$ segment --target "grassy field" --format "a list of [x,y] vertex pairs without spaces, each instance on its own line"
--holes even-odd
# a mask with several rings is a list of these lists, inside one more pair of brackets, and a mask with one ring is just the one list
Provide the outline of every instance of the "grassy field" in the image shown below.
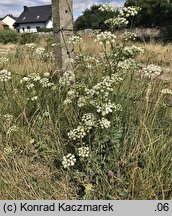
[[[0,45],[0,51],[6,49],[6,53],[0,53],[0,181],[0,199],[7,199],[172,199],[172,91],[171,73],[172,67],[172,44],[165,45],[153,43],[141,44],[134,42],[120,42],[100,44],[91,37],[84,36],[81,44],[77,44],[75,55],[74,72],[66,72],[60,80],[56,77],[53,51],[53,47],[44,41],[35,45]],[[160,73],[156,75],[159,68],[154,65],[152,75],[144,76],[150,68],[146,66],[154,64],[162,67]],[[77,162],[70,158],[65,168],[64,157],[70,153],[73,154]],[[132,45],[142,48],[144,52],[136,50],[130,52]],[[78,152],[79,148],[89,147],[89,151],[85,153]],[[165,94],[161,93],[163,89],[168,89]],[[82,126],[87,134],[82,134]],[[12,73],[1,72],[5,70]]]

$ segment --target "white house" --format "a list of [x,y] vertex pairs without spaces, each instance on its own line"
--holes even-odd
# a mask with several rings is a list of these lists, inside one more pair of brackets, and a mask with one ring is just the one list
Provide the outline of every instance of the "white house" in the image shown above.
[[37,31],[41,28],[45,28],[50,29],[53,27],[52,18],[52,12],[51,5],[42,5],[44,6],[40,6],[30,7],[24,6],[24,10],[14,24],[14,26],[17,31],[17,32],[22,33],[27,32],[25,33],[39,32]]
[[7,25],[8,25],[10,29],[14,29],[13,23],[14,24],[15,23],[17,18],[12,16],[11,14],[7,15],[1,20],[1,21]]

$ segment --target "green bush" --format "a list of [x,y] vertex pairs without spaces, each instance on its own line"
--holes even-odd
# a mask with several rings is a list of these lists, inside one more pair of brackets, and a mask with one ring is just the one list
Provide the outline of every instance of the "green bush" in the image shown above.
[[0,32],[0,43],[6,44],[9,43],[17,43],[18,39],[18,35],[14,30],[8,29],[6,29]]
[[38,29],[38,32],[52,32],[54,30],[52,28],[48,29],[49,28],[42,28]]
[[37,36],[35,34],[29,33],[22,33],[24,34],[20,34],[19,38],[19,42],[18,40],[19,44],[22,44],[33,43],[37,41]]

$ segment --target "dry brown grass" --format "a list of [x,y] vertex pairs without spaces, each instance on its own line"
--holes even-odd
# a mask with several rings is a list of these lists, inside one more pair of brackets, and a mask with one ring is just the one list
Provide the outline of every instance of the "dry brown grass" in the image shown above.
[[13,44],[7,44],[5,45],[0,43],[0,49],[15,49],[17,45]]
[[[139,60],[145,63],[152,63],[165,66],[169,66],[172,67],[172,45],[171,43],[165,44],[153,42],[147,43],[138,43],[134,42],[134,45],[142,47],[145,51],[145,54],[139,57]],[[93,40],[95,39],[88,35],[83,35],[82,37],[84,41],[84,50],[87,51],[89,50],[90,53],[95,54],[100,53],[101,50],[99,45]]]
[[98,43],[95,42],[93,37],[92,37],[88,35],[82,35],[83,41],[84,39],[83,49],[84,51],[93,55],[96,55],[100,53],[101,52],[101,48]]
[[[130,44],[132,45],[133,44],[137,46],[142,47],[144,50],[144,54],[138,57],[139,61],[145,64],[156,64],[161,66],[164,68],[164,72],[162,76],[159,78],[162,78],[164,80],[171,80],[172,74],[172,44],[170,43],[167,44],[157,43],[153,41],[152,42],[146,43],[141,43],[135,42]],[[82,37],[84,41],[83,50],[88,53],[95,56],[101,52],[101,48],[98,43],[95,42],[93,37],[92,37],[88,35],[82,35]]]
[[17,160],[17,155],[13,157],[4,155],[1,154],[1,161],[0,165],[1,173],[1,181],[0,179],[1,191],[0,198],[7,199],[55,199],[59,200],[72,199],[76,199],[76,194],[74,188],[69,181],[69,177],[68,177],[67,173],[59,173],[59,170],[55,171],[55,170],[52,171],[50,166],[43,164],[38,161],[30,161],[27,157],[19,158]]
[[171,43],[163,45],[164,44],[152,42],[151,43],[147,43],[143,44],[139,43],[136,45],[143,47],[146,53],[138,58],[143,62],[153,63],[156,64],[164,66],[167,66],[172,68],[172,45]]

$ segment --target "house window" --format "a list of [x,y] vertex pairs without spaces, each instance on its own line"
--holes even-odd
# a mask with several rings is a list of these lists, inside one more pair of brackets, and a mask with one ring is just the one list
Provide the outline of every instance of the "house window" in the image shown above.
[[17,32],[20,33],[20,29],[17,29]]
[[37,31],[38,32],[40,28],[40,26],[38,26],[36,27]]
[[30,26],[27,26],[27,29],[30,30]]
[[25,29],[25,28],[23,27],[22,29],[24,33]]

